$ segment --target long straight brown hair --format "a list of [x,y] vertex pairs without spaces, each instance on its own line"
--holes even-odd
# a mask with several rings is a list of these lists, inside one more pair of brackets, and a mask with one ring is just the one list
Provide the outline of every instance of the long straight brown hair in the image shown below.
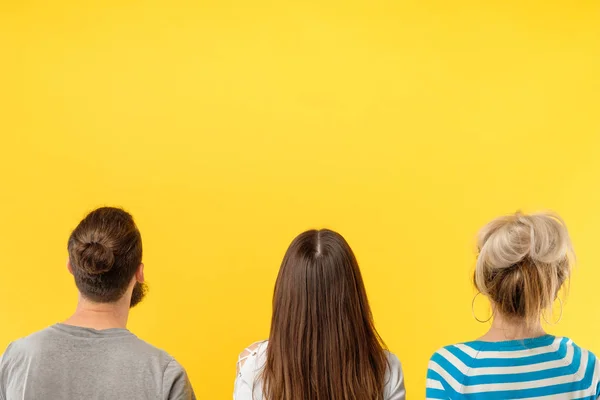
[[286,252],[276,281],[273,300],[273,311],[266,363],[262,372],[263,396],[268,400],[382,400],[387,363],[384,344],[375,328],[364,285],[356,259],[349,245],[341,235],[329,230],[310,230],[296,237]]

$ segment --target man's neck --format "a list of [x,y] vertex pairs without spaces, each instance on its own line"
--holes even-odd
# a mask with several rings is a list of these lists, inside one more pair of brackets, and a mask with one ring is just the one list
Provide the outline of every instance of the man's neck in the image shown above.
[[506,318],[501,315],[495,315],[492,325],[487,333],[478,340],[493,342],[512,340],[518,340],[534,338],[542,336],[546,334],[540,323],[530,325],[521,320]]
[[120,301],[113,303],[94,303],[80,297],[76,310],[73,315],[64,322],[64,324],[100,330],[115,328],[126,328],[129,312],[129,306],[125,301]]

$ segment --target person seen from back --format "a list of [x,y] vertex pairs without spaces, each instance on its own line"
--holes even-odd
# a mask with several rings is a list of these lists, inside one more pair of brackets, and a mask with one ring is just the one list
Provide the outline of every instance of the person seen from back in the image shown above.
[[600,363],[593,353],[578,346],[570,338],[546,334],[541,321],[551,324],[558,322],[562,313],[561,291],[570,277],[574,254],[567,229],[562,219],[554,213],[540,213],[528,215],[518,213],[495,219],[480,230],[478,238],[478,254],[474,279],[475,286],[481,295],[490,301],[492,313],[488,316],[474,316],[480,322],[492,321],[489,331],[479,339],[444,347],[431,357],[427,374],[426,399],[470,399],[474,400],[517,399],[546,399],[550,400],[597,399],[600,395]]
[[90,212],[79,224],[68,239],[68,269],[72,274],[80,295],[74,315],[63,321],[10,344],[0,359],[0,400],[105,400],[109,399],[138,400],[191,400],[195,397],[184,368],[169,354],[139,339],[126,328],[130,309],[142,301],[145,291],[141,235],[131,215],[121,209],[106,207]]
[[404,376],[398,357],[387,351],[375,328],[365,289],[357,261],[350,247],[341,235],[329,230],[312,230],[303,233],[293,240],[284,257],[275,285],[271,326],[269,339],[249,346],[239,357],[234,388],[234,400],[405,400]]

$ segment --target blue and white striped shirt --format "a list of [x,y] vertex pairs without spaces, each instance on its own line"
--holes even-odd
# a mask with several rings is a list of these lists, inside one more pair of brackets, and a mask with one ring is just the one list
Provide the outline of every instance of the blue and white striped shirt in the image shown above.
[[436,352],[431,358],[427,375],[426,399],[476,399],[495,400],[518,399],[562,400],[583,399],[597,400],[600,396],[600,363],[593,353],[579,347],[568,338],[546,335],[538,338],[497,342],[488,342],[476,341],[447,346]]

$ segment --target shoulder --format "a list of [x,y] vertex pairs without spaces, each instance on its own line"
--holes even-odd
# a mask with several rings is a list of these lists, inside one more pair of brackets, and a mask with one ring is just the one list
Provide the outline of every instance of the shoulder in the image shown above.
[[247,365],[256,364],[257,361],[265,356],[268,344],[268,340],[264,340],[262,341],[254,342],[248,346],[239,354],[238,359],[238,370],[240,370]]
[[131,355],[140,359],[145,359],[153,365],[159,364],[165,373],[168,369],[172,371],[178,369],[184,370],[183,368],[171,354],[166,351],[151,344],[133,335],[129,348],[129,351]]
[[388,368],[391,373],[393,373],[397,371],[401,373],[402,369],[401,363],[399,359],[395,354],[387,350],[385,351],[388,365]]
[[397,356],[393,353],[386,351],[388,367],[386,372],[385,391],[385,398],[396,400],[405,399],[405,391],[404,376],[401,363]]
[[460,381],[469,370],[473,368],[496,366],[501,362],[496,360],[506,360],[512,358],[521,358],[525,360],[527,357],[533,362],[532,356],[537,356],[549,360],[560,359],[586,363],[588,368],[597,368],[598,362],[595,355],[587,350],[581,348],[568,338],[564,337],[555,337],[549,335],[532,347],[514,346],[511,342],[510,346],[505,343],[490,343],[475,341],[458,343],[441,347],[432,354],[429,361],[427,378],[437,380]]
[[38,331],[30,334],[30,335],[17,339],[9,344],[3,354],[3,359],[5,358],[22,355],[29,353],[33,353],[40,349],[46,348],[49,343],[56,340],[50,327]]
[[462,374],[472,366],[480,351],[472,342],[464,342],[444,346],[436,350],[431,356],[428,363],[427,380],[428,385],[434,381],[441,382],[451,380],[462,381]]
[[163,398],[174,399],[182,399],[191,400],[196,399],[191,383],[185,370],[175,359],[171,358],[171,360],[163,370],[162,383]]
[[571,347],[578,350],[586,353],[594,358],[596,358],[595,354],[591,351],[585,348],[580,346],[571,339],[568,337],[557,337],[556,339],[561,341],[562,344],[567,347]]
[[237,364],[237,373],[234,386],[234,399],[262,399],[262,384],[258,378],[260,374],[260,370],[264,367],[266,360],[266,352],[268,345],[268,341],[264,340],[250,344],[239,354]]
[[141,368],[151,367],[157,374],[162,374],[163,393],[169,393],[169,398],[188,399],[195,399],[186,369],[168,352],[132,335],[131,341],[128,345],[129,349],[120,354],[128,356],[132,361],[139,364]]
[[444,392],[451,389],[458,391],[464,378],[464,374],[468,369],[467,364],[471,364],[471,360],[475,359],[479,350],[474,348],[471,343],[458,343],[445,346],[438,349],[432,354],[429,360],[426,378],[426,398],[447,398]]
[[266,360],[266,352],[268,345],[268,340],[256,342],[248,346],[239,354],[237,364],[237,376],[240,380],[249,384],[253,383],[260,370],[264,367]]
[[[557,356],[571,364],[579,364],[582,370],[600,370],[600,361],[595,354],[591,351],[578,345],[571,338],[556,336],[551,346],[548,346],[549,350],[548,352],[552,351]],[[598,373],[594,373],[595,376]]]
[[572,353],[573,361],[578,361],[587,365],[587,369],[593,369],[596,371],[600,371],[600,361],[595,353],[585,348],[579,346],[572,340],[564,336],[561,341],[567,349],[566,352],[570,358]]
[[600,361],[596,355],[591,351],[578,345],[568,337],[554,337],[554,342],[551,350],[556,359],[558,359],[564,364],[569,366],[571,370],[571,375],[576,382],[580,385],[581,393],[585,394],[586,398],[600,398]]
[[55,343],[59,342],[60,338],[53,332],[52,327],[49,327],[32,333],[27,336],[14,340],[4,349],[0,358],[0,366],[3,372],[8,371],[13,371],[25,368],[37,357],[42,354],[55,347]]
[[[5,351],[2,357],[2,363],[8,362],[13,363],[21,361],[26,362],[40,356],[51,357],[53,353],[62,352],[66,349],[70,348],[72,341],[78,341],[87,339],[66,334],[59,326],[54,325],[26,336],[11,343]],[[164,372],[168,367],[173,368],[178,366],[173,357],[165,351],[156,347],[132,334],[128,333],[127,335],[119,336],[119,343],[114,345],[114,351],[118,353],[121,358],[131,360],[134,364],[142,366],[147,365],[154,365]]]
[[429,364],[435,363],[447,358],[449,357],[447,356],[452,354],[460,351],[468,355],[471,355],[477,352],[477,349],[470,346],[466,343],[457,343],[455,344],[447,345],[437,349],[431,356],[429,360]]
[[600,362],[596,355],[591,351],[578,345],[572,340],[567,337],[556,337],[556,340],[560,342],[560,346],[555,352],[564,362],[572,367],[573,372],[573,376],[581,387],[583,393],[590,398],[600,398]]

